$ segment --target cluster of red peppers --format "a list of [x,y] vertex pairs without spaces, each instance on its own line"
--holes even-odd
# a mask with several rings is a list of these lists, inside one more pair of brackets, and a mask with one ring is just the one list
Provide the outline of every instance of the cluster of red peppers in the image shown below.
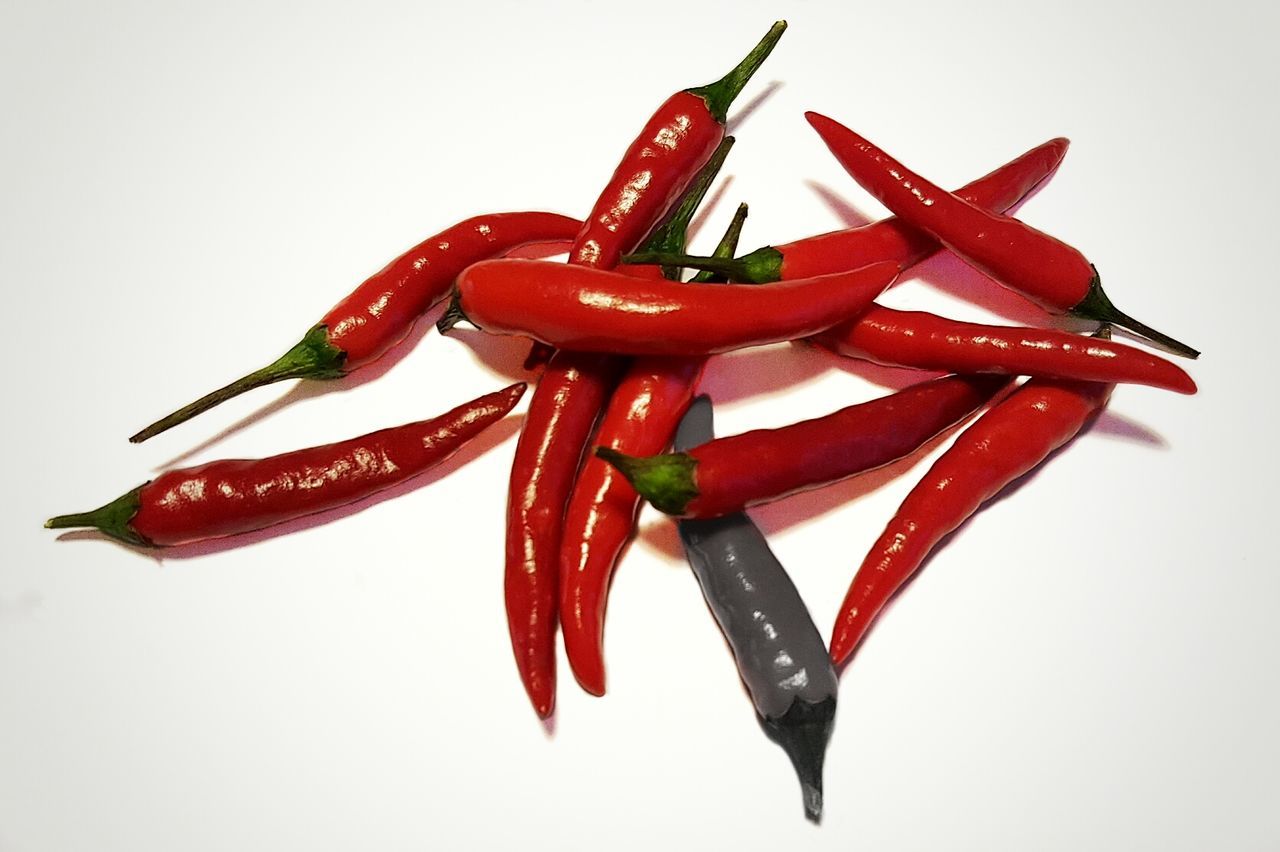
[[[781,38],[786,23],[778,22],[740,64],[716,83],[675,93],[648,119],[584,221],[535,211],[469,218],[411,248],[349,294],[277,361],[163,418],[130,439],[141,442],[249,389],[286,379],[329,379],[363,368],[405,339],[417,319],[448,298],[441,332],[464,320],[490,333],[533,339],[547,354],[524,418],[507,493],[505,592],[509,631],[520,676],[539,717],[554,712],[557,629],[577,682],[591,694],[604,694],[603,627],[610,576],[633,530],[642,499],[680,519],[726,519],[716,525],[680,527],[705,593],[729,639],[766,730],[788,749],[806,786],[806,810],[815,820],[821,809],[821,762],[834,711],[835,679],[816,670],[846,663],[883,607],[939,542],[989,499],[1077,434],[1105,404],[1115,383],[1131,382],[1192,394],[1196,385],[1180,367],[1154,354],[1109,340],[1112,324],[1192,359],[1198,352],[1118,311],[1103,292],[1097,271],[1078,250],[1006,214],[1052,175],[1068,149],[1066,139],[1053,139],[953,193],[940,189],[833,119],[809,112],[806,118],[850,175],[896,215],[880,222],[733,256],[746,211],[742,206],[713,257],[684,255],[685,230],[733,143],[724,132],[728,108]],[[164,546],[241,533],[359,500],[433,467],[513,409],[526,389],[523,383],[481,396],[433,419],[265,459],[220,461],[166,473],[94,511],[52,518],[50,528],[90,526],[136,546]],[[741,510],[886,465],[915,451],[984,408],[907,497],[855,574],[826,649],[789,582]],[[803,339],[847,357],[950,374],[813,420],[712,440],[708,433],[685,441],[682,452],[666,452],[693,399],[707,357],[743,347]],[[1053,329],[997,327],[881,307],[873,301],[912,265],[944,248],[1051,312],[1093,319],[1102,324],[1092,337]],[[737,593],[723,583],[737,558],[754,591],[779,589],[763,606],[774,613],[765,638],[735,620]],[[568,263],[503,258],[514,249],[536,243],[568,245]],[[777,639],[778,625],[798,639],[774,660],[747,659]],[[703,270],[683,283],[683,269]]]

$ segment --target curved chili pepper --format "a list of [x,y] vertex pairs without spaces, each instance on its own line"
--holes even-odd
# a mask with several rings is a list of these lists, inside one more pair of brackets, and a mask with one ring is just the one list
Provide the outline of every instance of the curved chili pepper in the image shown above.
[[774,429],[761,429],[708,442],[689,452],[642,457],[625,455],[607,447],[597,447],[596,454],[618,468],[643,497],[663,512],[685,518],[709,518],[723,515],[843,479],[890,463],[904,457],[973,413],[1007,384],[1006,378],[991,376],[949,376],[914,385],[896,393],[845,408],[825,416]]
[[[590,429],[623,365],[614,358],[559,353],[552,357],[536,387],[518,444],[510,484],[507,532],[506,609],[518,670],[537,713],[545,719],[554,710],[556,599],[562,518]],[[718,82],[675,95],[662,105],[629,148],[570,249],[570,266],[609,267],[625,252],[633,249],[710,158],[722,137],[728,108],[779,40],[787,24],[779,20],[743,61]],[[445,332],[451,323],[447,315],[439,327]]]
[[195,401],[148,426],[131,437],[130,442],[140,443],[251,389],[288,379],[332,379],[342,377],[376,360],[407,336],[418,318],[447,296],[457,274],[473,262],[501,255],[528,244],[571,239],[582,225],[576,220],[553,213],[521,212],[483,215],[464,220],[427,239],[395,259],[332,308],[296,345],[273,363]]
[[1106,403],[1114,386],[1109,384],[1050,379],[1032,379],[991,409],[964,431],[910,492],[861,565],[839,610],[830,645],[832,661],[839,666],[854,652],[872,622],[893,594],[913,575],[934,546],[1010,483],[1029,472],[1074,436]]
[[1198,351],[1133,319],[1115,308],[1101,288],[1098,271],[1078,250],[1016,219],[990,212],[930,183],[851,130],[820,114],[809,112],[805,116],[840,163],[855,180],[894,213],[929,234],[985,274],[1053,312],[1066,313],[1118,325],[1190,358],[1198,357]]
[[816,335],[812,340],[842,355],[886,365],[966,373],[990,373],[1122,383],[1136,383],[1193,395],[1197,390],[1195,382],[1178,365],[1134,347],[1083,337],[1069,332],[1036,328],[999,326],[955,321],[929,313],[900,311],[874,305],[856,319]]
[[626,153],[585,221],[570,252],[570,263],[596,268],[613,268],[623,253],[634,248],[675,201],[721,141],[730,105],[775,47],[787,26],[785,21],[778,21],[733,71],[714,83],[676,93],[658,108]]
[[[590,694],[604,695],[605,677],[602,643],[605,611],[610,580],[625,543],[633,534],[641,497],[612,466],[593,456],[586,458],[566,510],[560,557],[560,610],[562,634],[567,657],[578,683]],[[594,441],[617,452],[653,454],[665,449],[691,400],[706,359],[652,356],[635,359],[610,399]],[[731,258],[747,214],[746,204],[740,206],[715,252]],[[684,227],[680,227],[678,236],[668,227],[669,236],[659,235],[648,242],[669,244],[677,251],[684,247]],[[685,199],[683,215],[675,219],[687,225],[702,197]],[[663,271],[676,278],[679,269]],[[638,272],[648,267],[630,267]]]
[[[872,262],[892,260],[905,269],[942,248],[935,239],[895,216],[868,225],[822,234],[779,246],[764,246],[735,259],[706,258],[676,254],[636,253],[623,258],[624,263],[675,263],[722,274],[727,280],[762,284],[787,279],[811,277],[855,268]],[[1059,137],[1036,147],[985,176],[956,191],[958,195],[976,205],[1001,212],[1010,209],[1051,175],[1065,155],[1070,142]]]
[[489,333],[527,336],[566,349],[646,355],[704,355],[809,336],[858,315],[894,280],[900,270],[893,261],[874,264],[853,271],[781,282],[765,287],[747,284],[730,284],[714,287],[692,287],[665,280],[639,280],[626,274],[533,261],[503,260],[476,263],[459,276],[452,315],[460,314]]
[[[826,748],[833,727],[838,687],[837,678],[820,634],[791,579],[769,547],[763,535],[745,514],[740,513],[710,520],[685,520],[677,525],[688,560],[713,615],[733,652],[739,673],[751,697],[764,732],[787,752],[801,783],[806,816],[817,823],[823,810],[822,774]],[[696,446],[713,438],[711,408],[707,396],[699,397],[680,423],[675,445],[678,450],[696,452]]]
[[435,418],[379,431],[345,441],[256,460],[219,460],[195,467],[169,471],[92,512],[54,517],[44,524],[48,528],[94,527],[117,539],[135,545],[161,547],[244,533],[354,502],[417,475],[449,458],[454,452],[511,410],[525,391],[525,384],[519,383],[469,402]]

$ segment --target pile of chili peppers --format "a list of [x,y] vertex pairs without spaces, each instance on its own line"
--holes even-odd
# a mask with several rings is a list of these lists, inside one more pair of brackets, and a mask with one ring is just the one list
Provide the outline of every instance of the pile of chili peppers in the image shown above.
[[[712,257],[685,255],[686,229],[734,144],[724,129],[730,106],[773,50],[787,25],[778,21],[738,65],[717,82],[672,94],[643,125],[583,221],[539,211],[469,217],[412,247],[346,296],[279,359],[143,428],[129,440],[145,441],[240,393],[285,379],[330,379],[361,369],[404,341],[416,321],[447,300],[439,331],[465,321],[491,333],[535,341],[528,366],[539,370],[517,443],[506,502],[505,600],[515,665],[539,717],[554,712],[558,630],[577,683],[595,696],[605,693],[604,624],[609,584],[645,499],[674,518],[702,590],[730,646],[763,728],[790,755],[802,783],[806,815],[817,821],[822,811],[822,764],[835,717],[838,676],[891,596],[914,574],[937,544],[994,496],[1075,436],[1104,407],[1116,383],[1138,383],[1190,395],[1196,385],[1181,367],[1147,350],[1109,340],[1112,325],[1192,359],[1197,351],[1119,311],[1103,291],[1098,272],[1081,252],[1007,213],[1052,176],[1067,151],[1066,139],[1051,140],[954,192],[944,191],[847,127],[814,112],[805,116],[842,167],[895,215],[879,222],[733,256],[748,210],[741,206]],[[227,460],[167,472],[93,511],[51,518],[50,528],[89,527],[138,547],[160,547],[242,533],[356,501],[434,467],[515,407],[526,385],[485,393],[432,419],[259,460]],[[972,419],[909,494],[855,571],[827,645],[788,577],[743,509],[888,465]],[[712,439],[710,401],[694,398],[705,362],[720,352],[785,341],[807,341],[840,356],[948,374],[790,426]],[[922,259],[945,249],[1046,310],[1098,321],[1092,337],[1049,328],[996,327],[886,308],[874,300]],[[568,263],[504,258],[511,250],[537,242],[568,247]]]

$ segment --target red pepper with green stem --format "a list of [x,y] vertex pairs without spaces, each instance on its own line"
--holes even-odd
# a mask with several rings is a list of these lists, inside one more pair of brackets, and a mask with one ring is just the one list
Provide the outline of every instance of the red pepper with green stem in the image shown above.
[[[585,460],[566,511],[560,562],[560,610],[562,634],[567,657],[578,683],[590,694],[604,695],[603,630],[609,583],[624,546],[633,534],[641,498],[615,468],[593,455]],[[614,392],[597,431],[595,442],[617,452],[647,454],[661,452],[670,442],[683,415],[691,404],[706,358],[650,357],[636,358]],[[740,205],[715,252],[717,256],[732,257],[747,214],[746,204]],[[667,238],[648,241],[663,250],[682,251],[685,243],[684,225]],[[700,196],[686,199],[683,214],[675,218],[687,225],[700,201]],[[667,276],[678,279],[679,269],[665,270]]]
[[1070,440],[1105,406],[1114,386],[1110,384],[1033,378],[974,422],[935,463],[908,495],[861,565],[839,610],[830,644],[831,659],[838,666],[847,660],[862,640],[868,628],[895,592],[914,574],[934,547],[997,493],[1044,461],[1052,452]]
[[1001,284],[1015,290],[1051,312],[1065,313],[1120,326],[1182,355],[1195,358],[1199,352],[1117,310],[1102,289],[1097,270],[1078,250],[1016,219],[989,211],[927,181],[851,130],[822,115],[808,111],[806,117],[839,162],[858,183],[903,220],[929,234],[966,261]]
[[486,428],[502,419],[521,398],[526,385],[519,383],[464,404],[436,418],[379,431],[345,441],[256,460],[219,460],[195,467],[169,471],[96,510],[86,513],[58,516],[45,523],[47,528],[93,527],[120,541],[141,546],[170,546],[248,532],[354,502],[402,482],[442,462]]
[[419,243],[373,275],[329,311],[300,342],[273,363],[199,399],[148,426],[130,438],[135,444],[146,440],[251,389],[289,379],[333,379],[347,375],[375,361],[407,336],[418,318],[447,296],[458,273],[473,262],[501,255],[527,244],[568,240],[582,227],[578,221],[558,214],[534,212],[480,215],[463,221]]
[[643,280],[621,273],[533,261],[503,260],[477,263],[460,274],[450,316],[463,317],[490,333],[526,336],[564,349],[642,355],[703,355],[806,337],[855,317],[891,284],[900,269],[894,262],[877,263],[856,270],[762,286],[731,283],[715,287],[692,287],[666,280]]
[[[763,283],[829,274],[880,261],[892,260],[905,269],[942,248],[934,238],[895,216],[863,226],[819,235],[776,247],[766,246],[735,259],[706,258],[668,253],[637,253],[624,258],[625,263],[678,263],[688,267],[712,271],[732,281]],[[1004,212],[1017,204],[1052,175],[1067,151],[1068,140],[1060,138],[1042,144],[957,191],[958,195],[981,207]]]
[[[554,709],[555,679],[555,644],[561,528],[564,512],[591,429],[625,362],[609,355],[557,352],[550,360],[534,392],[515,454],[509,486],[504,589],[510,635],[519,673],[536,712],[545,719]],[[629,148],[570,249],[570,265],[605,268],[640,242],[709,159],[723,138],[728,108],[776,44],[787,26],[780,20],[735,68],[719,81],[675,95],[660,107]]]
[[777,429],[760,429],[707,442],[687,452],[643,457],[601,445],[595,453],[620,471],[643,497],[663,512],[683,518],[710,518],[722,516],[887,465],[909,454],[976,411],[1008,383],[1004,377],[950,376],[914,385],[896,393]]
[[1137,348],[1056,330],[960,322],[923,312],[900,311],[874,305],[856,319],[823,332],[810,339],[842,355],[891,366],[964,373],[993,373],[1116,383],[1137,383],[1188,394],[1196,393],[1196,383],[1177,365]]

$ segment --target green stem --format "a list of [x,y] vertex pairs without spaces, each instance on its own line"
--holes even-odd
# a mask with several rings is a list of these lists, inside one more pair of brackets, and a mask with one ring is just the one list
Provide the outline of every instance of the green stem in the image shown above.
[[781,37],[787,26],[786,21],[776,21],[768,32],[743,60],[721,79],[711,84],[685,90],[700,97],[706,102],[709,111],[720,124],[726,123],[728,109],[733,101],[772,51]]
[[[748,215],[748,207],[747,203],[741,203],[737,209],[726,231],[714,250],[712,257],[718,259],[732,259],[737,247],[743,227]],[[706,283],[723,281],[725,278],[707,270],[703,270],[693,277],[689,283]]]
[[466,322],[471,325],[475,325],[467,316],[461,307],[460,294],[455,287],[445,311],[436,324],[437,331],[442,335],[447,335],[458,322]]
[[140,506],[140,493],[144,485],[131,491],[97,509],[88,512],[63,515],[52,518],[45,522],[44,527],[50,529],[83,528],[95,528],[112,537],[129,544],[141,546],[153,546],[151,542],[131,528],[128,524],[136,514]]
[[736,281],[743,280],[747,273],[746,267],[737,260],[696,256],[665,252],[639,252],[622,257],[623,264],[660,264],[664,266],[688,267],[709,272]]
[[1094,267],[1094,276],[1090,283],[1089,291],[1083,300],[1071,309],[1071,313],[1078,316],[1118,326],[1154,342],[1176,354],[1193,359],[1200,357],[1199,351],[1134,319],[1115,307],[1103,290],[1100,283],[1100,277]]
[[301,341],[271,365],[249,374],[207,395],[159,420],[129,438],[132,443],[140,443],[190,419],[220,404],[249,390],[283,380],[296,378],[331,379],[344,375],[342,368],[347,353],[328,342],[327,330],[324,325],[317,325],[309,331]]
[[[684,252],[688,227],[711,185],[714,181],[735,141],[734,137],[730,136],[723,139],[708,161],[698,172],[685,190],[678,203],[669,215],[640,245],[639,251],[677,253]],[[663,272],[666,277],[674,279],[679,276],[679,267],[664,266]]]
[[685,453],[672,453],[646,457],[630,456],[608,447],[598,446],[595,450],[596,455],[617,468],[641,496],[665,513],[678,516],[683,515],[688,505],[699,493],[694,481],[694,472],[698,462],[693,457]]

